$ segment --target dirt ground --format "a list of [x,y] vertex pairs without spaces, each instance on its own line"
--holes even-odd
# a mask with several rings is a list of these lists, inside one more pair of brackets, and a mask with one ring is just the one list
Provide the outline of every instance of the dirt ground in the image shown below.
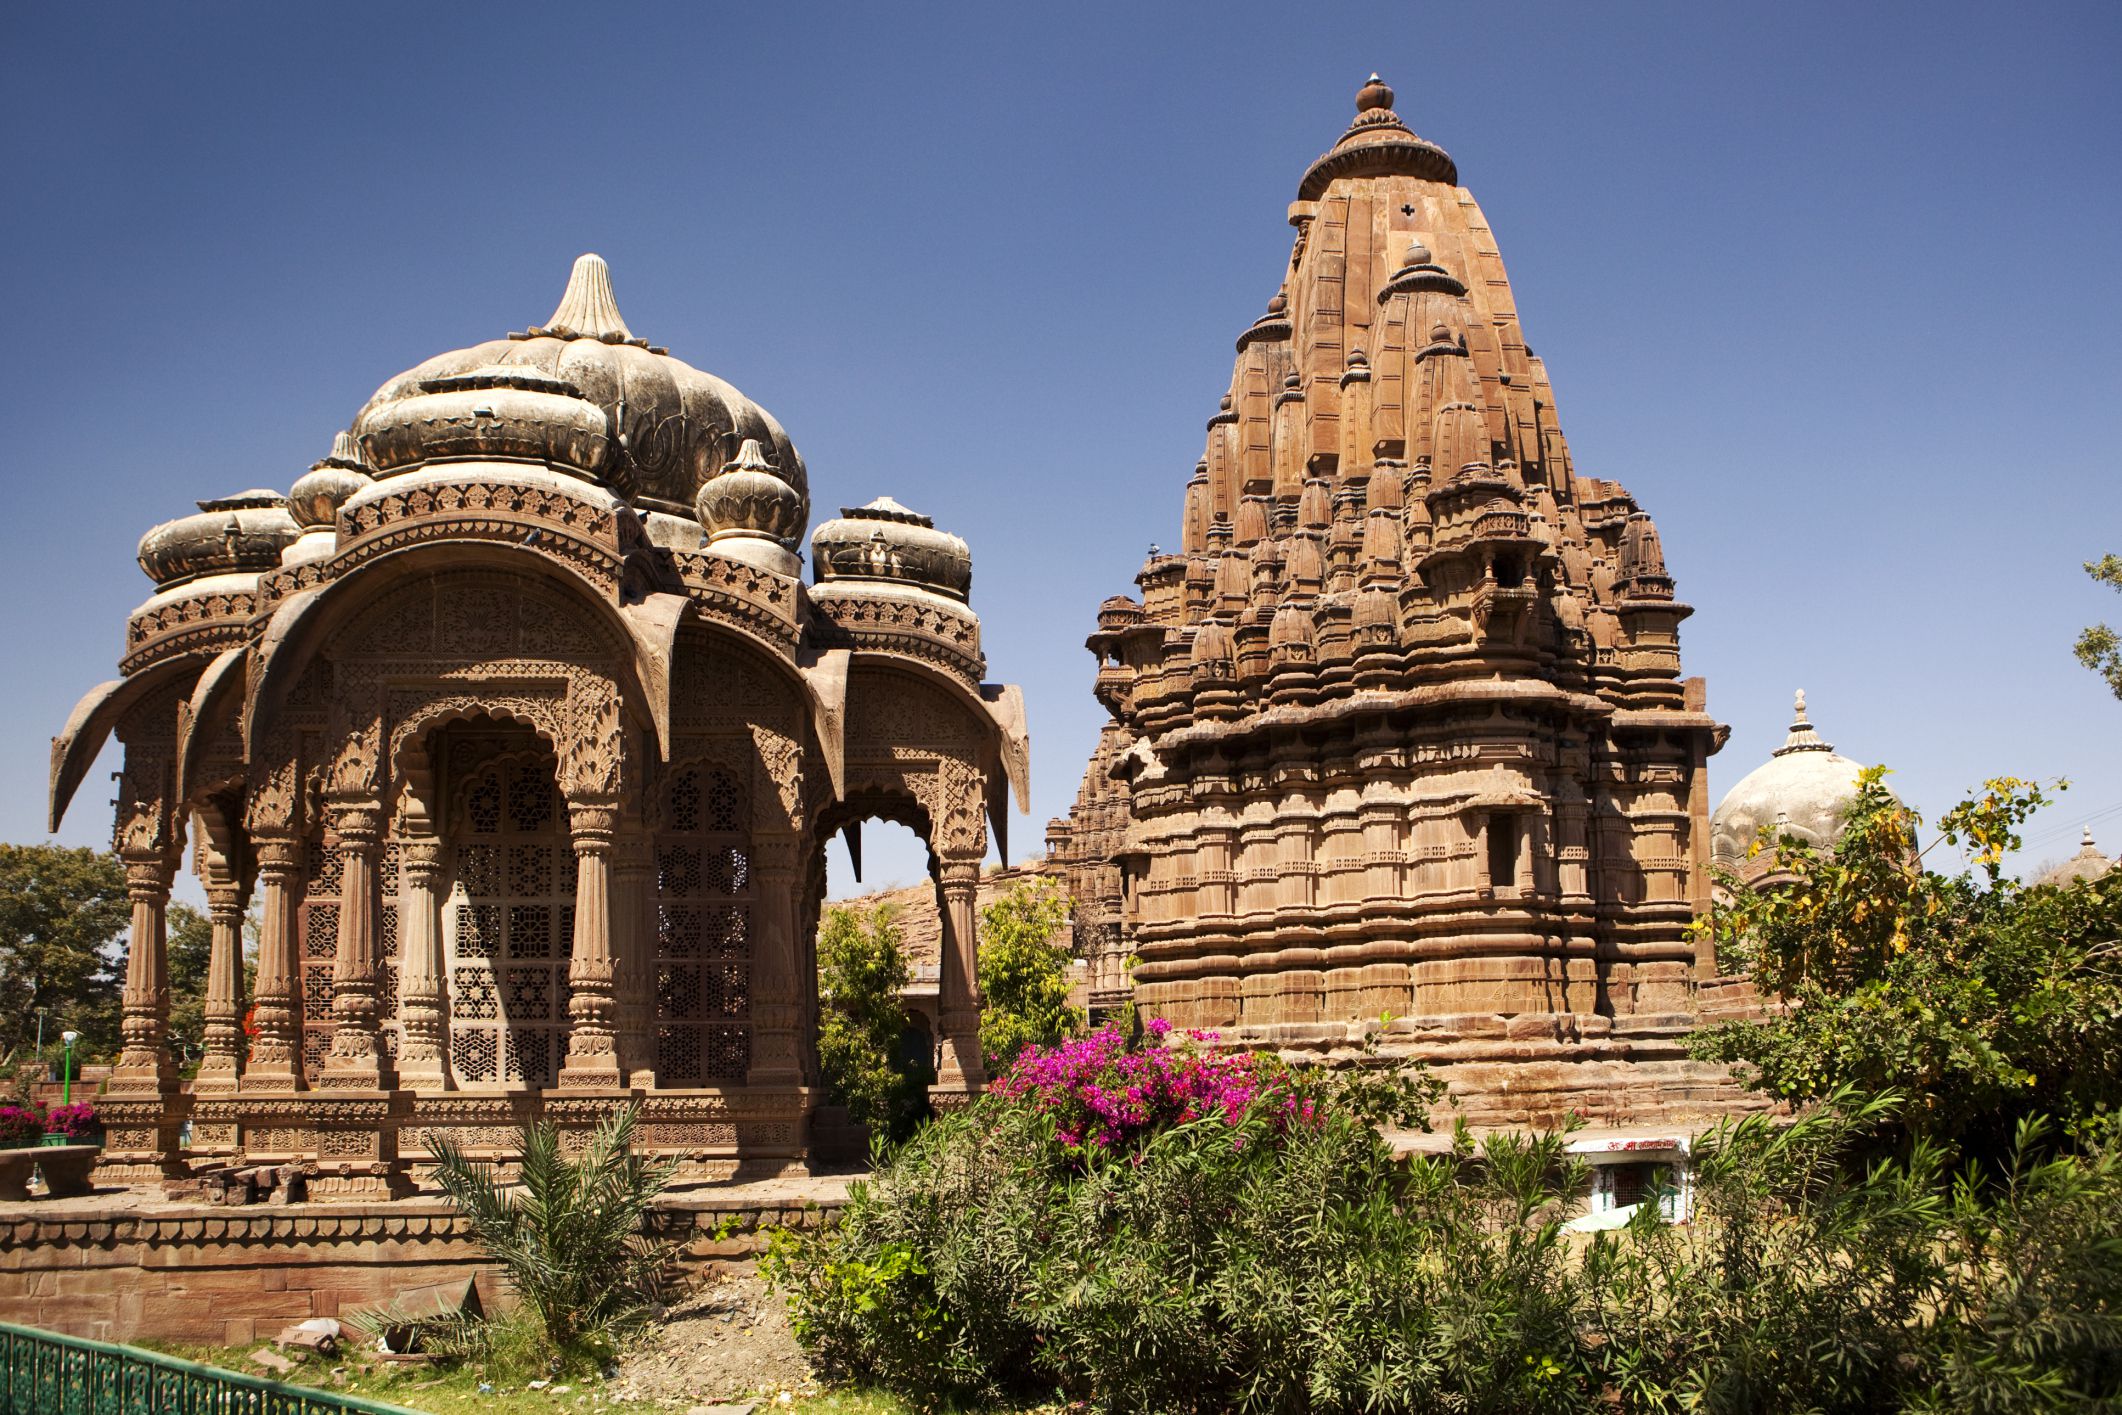
[[668,1408],[687,1410],[694,1406],[761,1400],[763,1409],[781,1392],[803,1397],[820,1389],[791,1333],[785,1303],[747,1266],[709,1277],[684,1303],[670,1310],[643,1344],[625,1355],[605,1389],[609,1398],[657,1401]]

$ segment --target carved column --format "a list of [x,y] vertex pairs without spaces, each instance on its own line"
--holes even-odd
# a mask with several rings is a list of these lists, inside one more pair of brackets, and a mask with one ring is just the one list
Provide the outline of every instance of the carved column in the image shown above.
[[381,846],[383,812],[374,799],[333,799],[329,808],[342,863],[342,889],[333,984],[334,1035],[319,1085],[332,1090],[378,1090],[391,1084],[380,1033],[379,998],[382,968],[377,916],[378,895],[377,862]]
[[627,1086],[644,1087],[653,1085],[653,1048],[652,999],[647,992],[653,975],[655,876],[652,843],[643,825],[637,820],[624,822],[613,849],[613,921],[618,1027],[618,1059]]
[[623,1085],[617,1050],[618,1016],[612,938],[611,859],[617,811],[614,799],[571,799],[568,804],[572,843],[577,862],[577,891],[569,976],[571,1028],[566,1059],[558,1077],[560,1087],[575,1089],[617,1088]]
[[941,1105],[979,1091],[984,1084],[984,1068],[979,1039],[980,1000],[977,985],[976,905],[982,859],[976,857],[948,857],[939,864],[939,884],[942,901],[939,994],[938,1076],[934,1090]]
[[184,1172],[177,1144],[183,1099],[166,1046],[169,1000],[166,964],[165,910],[175,863],[171,851],[143,841],[140,847],[123,849],[132,913],[126,976],[121,999],[122,1051],[97,1108],[105,1128],[105,1147],[96,1165],[101,1181],[122,1184],[147,1184]]
[[399,847],[400,1014],[401,1040],[397,1069],[400,1084],[416,1090],[439,1091],[453,1088],[448,1051],[448,1021],[440,911],[441,906],[442,846],[439,840],[429,837],[401,840]]
[[166,1043],[170,1001],[166,957],[166,909],[175,865],[170,854],[159,850],[123,853],[131,915],[126,974],[122,994],[122,1049],[107,1089],[110,1095],[158,1095],[176,1091],[176,1077]]
[[253,836],[258,863],[261,910],[260,944],[253,1013],[254,1031],[241,1088],[246,1092],[291,1092],[302,1089],[298,971],[297,903],[302,886],[303,845],[291,836]]
[[755,1087],[795,1088],[802,1084],[800,1031],[803,1013],[796,962],[801,952],[795,930],[799,840],[796,834],[755,832],[752,840],[753,936],[749,986],[752,1040],[747,1083]]
[[240,883],[209,882],[207,894],[212,931],[204,1014],[203,1056],[193,1086],[194,1094],[232,1093],[237,1089],[242,1062],[242,934],[244,890]]

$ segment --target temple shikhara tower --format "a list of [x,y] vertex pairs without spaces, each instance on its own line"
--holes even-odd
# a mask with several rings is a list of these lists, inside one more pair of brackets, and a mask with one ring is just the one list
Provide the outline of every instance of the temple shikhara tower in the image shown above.
[[[421,1130],[450,1130],[475,1151],[502,1153],[528,1118],[581,1126],[638,1099],[647,1146],[702,1176],[776,1172],[804,1156],[816,1077],[815,927],[828,838],[872,815],[906,823],[928,843],[943,923],[938,1014],[939,1103],[950,1104],[981,1085],[972,911],[990,824],[1025,802],[1027,742],[1017,690],[986,683],[966,544],[888,499],[842,513],[812,536],[813,582],[803,583],[797,553],[810,513],[806,466],[776,420],[733,388],[635,336],[619,313],[604,262],[585,255],[544,325],[431,359],[384,385],[290,492],[245,491],[148,531],[138,557],[156,589],[128,621],[120,678],[89,693],[52,746],[53,827],[109,736],[123,743],[115,830],[133,898],[121,1055],[99,1107],[108,1126],[104,1178],[148,1180],[212,1159],[313,1165],[312,1198],[358,1198],[403,1192]],[[189,844],[214,927],[203,1065],[185,1092],[168,1055],[164,908]],[[240,929],[254,898],[261,921],[254,994],[244,996]]]
[[1178,554],[1152,554],[1137,578],[1142,596],[1107,599],[1089,641],[1108,722],[1070,816],[1049,828],[1050,851],[1078,902],[1077,936],[1091,956],[1094,1002],[1133,996],[1145,1013],[1298,1054],[1346,1055],[1362,1044],[1442,1064],[1458,1105],[1477,1121],[1665,1119],[1732,1099],[1722,1068],[1690,1064],[1679,1044],[1714,961],[1689,926],[1709,901],[1707,759],[1722,741],[1699,679],[1682,679],[1678,629],[1690,609],[1677,599],[1652,520],[1618,483],[1578,473],[1563,437],[1547,370],[1527,345],[1494,235],[1445,150],[1409,131],[1376,76],[1359,93],[1354,124],[1300,179],[1290,260],[1263,313],[1237,337],[1235,366],[1182,499]]

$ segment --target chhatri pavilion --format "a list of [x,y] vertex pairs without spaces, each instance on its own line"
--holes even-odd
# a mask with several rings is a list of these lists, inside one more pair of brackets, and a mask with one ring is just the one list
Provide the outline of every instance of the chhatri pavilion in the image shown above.
[[[100,1106],[108,1131],[104,1178],[149,1182],[200,1158],[313,1167],[312,1198],[362,1198],[404,1193],[421,1130],[446,1129],[476,1151],[501,1153],[529,1118],[579,1126],[638,1101],[646,1146],[702,1176],[776,1173],[804,1157],[817,1086],[815,929],[830,836],[873,816],[904,822],[927,842],[944,922],[936,1043],[942,1105],[981,1087],[972,909],[989,830],[1026,801],[1027,737],[1019,692],[986,682],[967,544],[886,498],[844,513],[811,533],[812,582],[803,582],[798,552],[810,514],[805,464],[778,422],[733,387],[635,336],[618,309],[604,261],[584,255],[544,324],[430,359],[385,384],[289,492],[242,491],[147,531],[138,560],[156,588],[129,620],[120,677],[88,693],[52,745],[53,828],[109,736],[123,747],[115,835],[133,902],[120,1057]],[[214,923],[204,1059],[186,1091],[168,1053],[164,906],[189,844]],[[261,921],[255,987],[244,996],[241,927],[254,900]]]

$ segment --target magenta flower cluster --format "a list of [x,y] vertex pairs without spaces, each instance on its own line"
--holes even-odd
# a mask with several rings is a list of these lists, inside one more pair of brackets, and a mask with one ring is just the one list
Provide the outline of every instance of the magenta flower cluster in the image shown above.
[[[1279,1122],[1316,1119],[1313,1100],[1292,1095],[1253,1053],[1204,1051],[1192,1043],[1216,1041],[1216,1034],[1189,1030],[1180,1044],[1131,1049],[1118,1029],[1109,1027],[1051,1048],[1029,1048],[990,1090],[1000,1098],[1025,1102],[1055,1118],[1057,1139],[1070,1150],[1125,1149],[1157,1130],[1212,1116],[1234,1126],[1259,1102],[1270,1102]],[[1152,1039],[1164,1043],[1173,1029],[1160,1019],[1147,1024]]]
[[73,1141],[88,1141],[95,1138],[99,1125],[93,1106],[86,1101],[52,1107],[46,1115],[44,1123],[46,1134],[63,1136]]
[[34,1107],[10,1103],[0,1105],[0,1147],[15,1146],[36,1141],[44,1132],[45,1117]]

